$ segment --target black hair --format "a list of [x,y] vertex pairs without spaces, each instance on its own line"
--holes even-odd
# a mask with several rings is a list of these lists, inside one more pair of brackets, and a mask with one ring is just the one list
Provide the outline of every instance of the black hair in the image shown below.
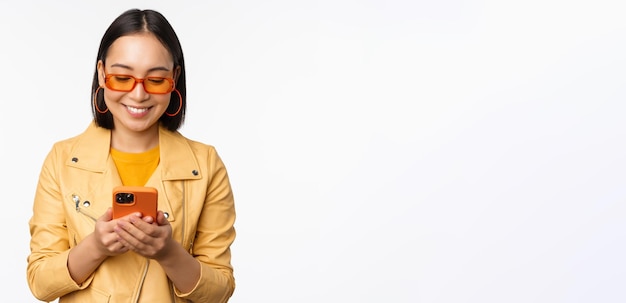
[[91,104],[92,112],[95,121],[98,126],[112,130],[114,126],[112,114],[108,111],[102,113],[97,109],[104,110],[106,107],[103,93],[98,93],[99,86],[97,64],[100,59],[104,63],[109,49],[113,42],[120,37],[138,33],[147,32],[154,34],[157,39],[162,43],[172,56],[174,64],[174,70],[179,69],[175,83],[175,87],[180,93],[180,101],[178,93],[172,92],[169,105],[165,112],[168,113],[175,113],[180,105],[180,112],[174,116],[169,116],[164,113],[159,120],[161,124],[171,131],[178,130],[184,121],[186,106],[186,92],[185,69],[183,53],[180,42],[173,28],[166,18],[159,12],[152,10],[129,9],[123,13],[114,20],[105,32],[101,41],[96,60],[96,69],[94,74],[91,92]]

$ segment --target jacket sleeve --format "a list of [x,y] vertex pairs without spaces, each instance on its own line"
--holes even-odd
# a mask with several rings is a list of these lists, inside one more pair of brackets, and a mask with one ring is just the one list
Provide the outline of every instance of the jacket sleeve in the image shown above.
[[29,287],[33,295],[38,299],[44,301],[51,301],[61,296],[76,290],[82,289],[89,285],[91,278],[86,281],[81,285],[76,284],[70,275],[67,266],[67,262],[70,246],[67,227],[65,220],[65,212],[57,178],[58,152],[54,147],[46,157],[40,173],[33,206],[33,213],[29,223],[31,237],[30,244],[30,254],[27,259],[27,278]]
[[208,172],[210,178],[205,199],[199,219],[195,238],[192,249],[192,254],[201,263],[201,277],[193,290],[185,294],[175,290],[177,296],[188,299],[194,302],[211,302],[220,303],[227,302],[234,292],[235,284],[231,262],[231,256],[230,247],[235,238],[235,231],[234,227],[235,217],[234,199],[226,168],[214,148],[210,147],[208,158]]

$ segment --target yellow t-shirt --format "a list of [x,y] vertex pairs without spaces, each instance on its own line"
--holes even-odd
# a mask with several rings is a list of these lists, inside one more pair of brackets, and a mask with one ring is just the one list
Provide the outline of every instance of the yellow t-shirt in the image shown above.
[[122,181],[123,185],[132,186],[144,186],[157,167],[160,159],[159,146],[158,146],[148,151],[140,153],[128,153],[119,151],[111,148],[110,152],[118,171],[118,173]]

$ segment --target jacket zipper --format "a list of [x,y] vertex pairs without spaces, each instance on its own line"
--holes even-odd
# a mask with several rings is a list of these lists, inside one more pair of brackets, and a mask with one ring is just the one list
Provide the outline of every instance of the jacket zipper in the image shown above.
[[[181,206],[182,210],[181,235],[181,244],[183,244],[184,246],[185,241],[186,209],[186,190],[185,181],[181,179],[182,195]],[[174,302],[178,301],[174,291],[174,286],[172,282],[170,281],[172,288],[171,287],[172,302]],[[189,300],[185,300],[186,302],[190,302]]]
[[183,244],[184,246],[185,240],[186,210],[186,190],[185,181],[181,181],[182,189],[182,202],[181,200],[182,206],[182,212],[181,233],[181,244]]
[[143,285],[145,281],[148,272],[150,261],[150,260],[146,258],[146,263],[140,282],[138,286],[138,291],[137,291],[134,299],[133,302],[138,302],[139,298],[140,295],[143,289]]
[[91,219],[95,222],[97,221],[97,218],[95,218],[88,214],[81,211],[80,204],[80,199],[77,195],[73,194],[72,197],[73,200],[75,204],[75,208],[76,212],[86,216]]

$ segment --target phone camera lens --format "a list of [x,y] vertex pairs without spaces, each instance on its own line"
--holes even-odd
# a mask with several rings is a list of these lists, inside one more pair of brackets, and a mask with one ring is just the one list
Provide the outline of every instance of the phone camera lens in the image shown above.
[[116,196],[116,202],[121,203],[132,203],[134,200],[134,194],[130,193],[117,193]]

